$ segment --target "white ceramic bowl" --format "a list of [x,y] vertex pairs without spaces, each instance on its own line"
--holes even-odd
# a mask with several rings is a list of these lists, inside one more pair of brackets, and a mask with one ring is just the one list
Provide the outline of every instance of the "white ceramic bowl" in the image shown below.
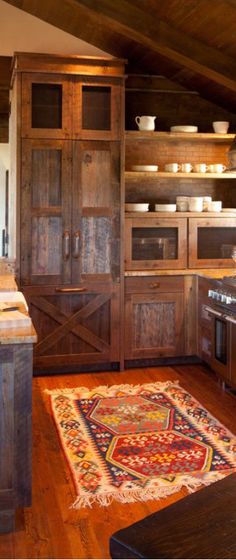
[[142,172],[146,171],[147,172],[157,172],[158,170],[158,166],[156,165],[132,165],[131,168],[132,171]]
[[171,132],[196,132],[194,133],[198,132],[198,128],[197,126],[187,125],[180,125],[176,126],[171,126],[170,129]]
[[176,212],[176,204],[155,204],[155,211],[158,212],[162,212],[160,211],[167,212]]
[[149,203],[125,203],[125,211],[128,212],[147,212],[149,209]]

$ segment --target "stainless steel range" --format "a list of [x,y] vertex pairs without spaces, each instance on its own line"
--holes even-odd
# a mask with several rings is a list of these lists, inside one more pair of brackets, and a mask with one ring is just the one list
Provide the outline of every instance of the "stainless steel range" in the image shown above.
[[217,288],[208,290],[208,297],[214,307],[219,308],[228,315],[236,317],[236,276],[229,277],[225,277],[222,279],[217,281]]
[[236,276],[225,277],[216,282],[216,287],[208,290],[208,304],[204,307],[211,319],[212,343],[212,367],[227,380],[235,379],[236,371]]

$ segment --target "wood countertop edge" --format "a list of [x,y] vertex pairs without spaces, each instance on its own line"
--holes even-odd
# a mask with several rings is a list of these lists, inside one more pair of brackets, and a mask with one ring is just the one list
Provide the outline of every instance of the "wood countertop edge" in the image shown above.
[[0,345],[26,344],[32,343],[36,343],[37,341],[37,334],[32,324],[31,327],[27,327],[2,329],[2,333],[0,333]]
[[132,271],[134,270],[125,271],[125,277],[134,277],[157,276],[198,276],[210,278],[215,279],[219,279],[225,276],[236,276],[236,269],[234,268],[221,269],[216,269],[170,269],[168,270],[164,269],[160,270],[158,269],[142,270],[138,270]]
[[12,274],[0,274],[0,292],[11,291],[17,291],[18,289],[15,279],[14,275]]

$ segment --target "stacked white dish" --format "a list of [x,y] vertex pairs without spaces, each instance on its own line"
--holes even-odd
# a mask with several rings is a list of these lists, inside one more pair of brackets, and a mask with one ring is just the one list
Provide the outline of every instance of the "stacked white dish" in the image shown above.
[[176,204],[155,204],[155,211],[158,212],[176,212]]
[[149,208],[149,203],[125,203],[125,211],[130,212],[148,212]]
[[197,126],[189,125],[180,125],[176,126],[171,126],[170,129],[171,132],[187,132],[194,133],[198,132],[198,128]]
[[158,170],[158,166],[156,165],[132,165],[131,168],[132,171],[141,172],[157,172]]

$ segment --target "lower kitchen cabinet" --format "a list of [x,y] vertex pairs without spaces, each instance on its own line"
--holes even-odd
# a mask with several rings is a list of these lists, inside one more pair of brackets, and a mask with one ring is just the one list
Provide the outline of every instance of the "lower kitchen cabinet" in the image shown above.
[[34,371],[56,368],[57,372],[61,368],[74,371],[82,365],[89,366],[100,364],[106,364],[120,361],[120,289],[119,285],[108,284],[100,282],[94,283],[90,287],[88,283],[77,286],[45,287],[28,287],[24,289],[24,294],[28,303],[31,317],[38,335],[38,341],[34,348]]
[[[15,509],[31,506],[31,449],[32,383],[32,343],[36,338],[33,330],[24,336],[20,336],[20,329],[14,329],[14,336],[18,343],[13,342],[5,344],[1,341],[0,348],[0,533],[13,532],[15,525]],[[3,338],[6,340],[11,338],[5,329]],[[33,340],[31,342],[21,343],[20,338]],[[22,329],[25,334],[27,329]]]
[[184,355],[184,306],[183,279],[179,277],[146,277],[144,278],[126,278],[125,307],[125,360],[178,356]]

